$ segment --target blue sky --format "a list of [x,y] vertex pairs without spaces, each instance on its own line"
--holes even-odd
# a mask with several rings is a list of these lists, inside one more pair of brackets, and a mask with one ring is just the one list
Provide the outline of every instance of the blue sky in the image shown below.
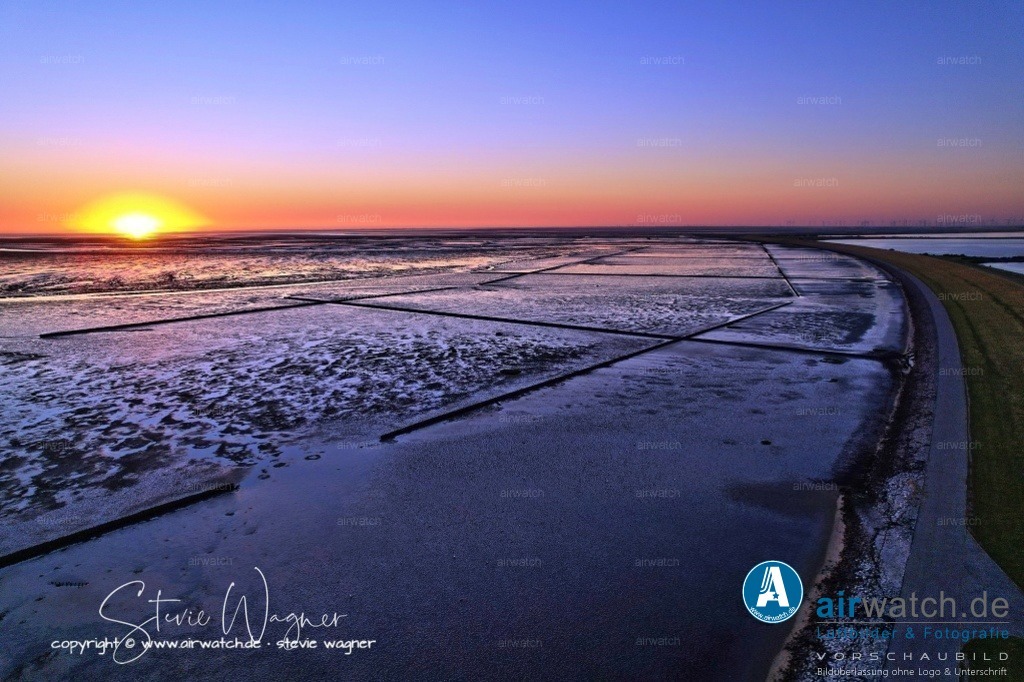
[[[868,185],[875,171],[901,171],[891,179],[910,194],[909,210],[920,211],[956,178],[989,173],[1003,180],[977,187],[965,182],[963,205],[983,206],[985,214],[1024,212],[1002,185],[1021,176],[1021,141],[1024,137],[1024,2],[558,3],[508,3],[32,2],[0,1],[0,146],[6,153],[0,171],[36,184],[32,199],[66,207],[121,184],[173,194],[166,175],[220,173],[243,179],[235,197],[195,198],[243,220],[240,204],[274,181],[319,188],[315,203],[331,204],[330,183],[357,180],[364,197],[400,204],[403,182],[417,198],[446,176],[447,204],[458,203],[457,183],[486,204],[472,178],[517,168],[551,177],[546,199],[537,203],[538,217],[556,201],[585,202],[584,184],[598,197],[633,191],[638,204],[669,204],[668,189],[646,190],[631,183],[654,173],[692,190],[708,177],[731,179],[742,198],[770,195],[770,168],[790,179],[802,173],[840,175]],[[957,157],[936,152],[936,138],[979,138],[981,146]],[[676,156],[654,158],[636,145],[639,138],[678,139]],[[871,197],[843,195],[834,213],[845,215],[858,200],[868,213]],[[816,199],[813,206],[785,203],[796,216],[829,213]],[[695,214],[739,221],[717,204]],[[281,208],[312,201],[308,193],[282,198]],[[937,64],[941,57],[978,59],[975,64]],[[832,104],[800,104],[803,96],[835,98]],[[633,208],[608,211],[609,223],[619,223]],[[695,194],[684,191],[680,210],[694,209]],[[68,189],[38,188],[55,177]]]

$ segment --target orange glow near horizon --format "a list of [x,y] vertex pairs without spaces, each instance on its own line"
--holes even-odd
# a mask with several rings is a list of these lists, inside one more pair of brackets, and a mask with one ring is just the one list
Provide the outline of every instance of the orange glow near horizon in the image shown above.
[[67,219],[66,226],[77,231],[102,234],[114,234],[138,240],[154,237],[161,233],[190,231],[209,225],[210,221],[197,213],[172,200],[149,194],[117,194],[94,201],[73,214]]
[[[979,158],[942,166],[922,158],[886,158],[885,168],[878,168],[877,159],[845,159],[843,164],[807,166],[792,159],[690,157],[654,160],[627,154],[606,158],[588,157],[585,163],[536,159],[534,163],[495,162],[493,167],[474,160],[451,159],[435,171],[421,158],[375,166],[372,174],[349,163],[311,161],[290,174],[273,173],[270,168],[225,162],[199,173],[175,159],[153,158],[145,169],[131,158],[107,159],[102,165],[72,156],[54,172],[48,164],[19,168],[0,192],[0,234],[65,232],[103,234],[146,239],[174,232],[244,230],[320,229],[337,230],[405,228],[626,226],[657,227],[675,225],[857,225],[863,221],[886,226],[890,221],[935,222],[940,215],[975,215],[1002,225],[1024,214],[1018,176],[1006,165],[985,166]],[[828,180],[823,186],[798,186],[798,180]],[[117,192],[123,187],[145,187],[132,193]],[[969,165],[971,177],[961,175]]]

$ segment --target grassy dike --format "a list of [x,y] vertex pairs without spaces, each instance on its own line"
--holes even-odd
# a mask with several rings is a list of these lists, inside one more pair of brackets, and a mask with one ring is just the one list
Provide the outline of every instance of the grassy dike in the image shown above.
[[[836,249],[850,254],[867,256],[892,264],[918,277],[936,294],[945,307],[957,332],[969,398],[970,426],[972,444],[968,490],[969,529],[980,544],[1018,586],[1024,587],[1024,277],[944,258],[847,245]],[[1024,639],[1004,641],[974,640],[964,648],[970,653],[1009,651],[1011,656],[1010,675],[999,679],[1024,680]]]

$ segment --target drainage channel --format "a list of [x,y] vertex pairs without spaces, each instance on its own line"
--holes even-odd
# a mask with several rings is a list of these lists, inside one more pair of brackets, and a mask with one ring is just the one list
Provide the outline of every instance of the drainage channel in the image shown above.
[[776,268],[781,276],[783,278],[790,289],[796,297],[802,297],[798,290],[794,287],[792,283],[773,255],[767,248],[764,243],[760,243],[760,246]]

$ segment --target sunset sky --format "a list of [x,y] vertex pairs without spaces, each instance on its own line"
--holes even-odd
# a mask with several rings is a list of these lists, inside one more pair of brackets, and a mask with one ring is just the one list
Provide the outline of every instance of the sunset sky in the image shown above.
[[984,223],[1024,217],[1024,2],[664,2],[358,2],[89,2],[0,0],[0,232],[57,232],[80,228],[84,209],[115,195],[147,195],[171,202],[208,229],[682,224],[748,225],[845,223],[936,220],[943,215],[972,215]]

